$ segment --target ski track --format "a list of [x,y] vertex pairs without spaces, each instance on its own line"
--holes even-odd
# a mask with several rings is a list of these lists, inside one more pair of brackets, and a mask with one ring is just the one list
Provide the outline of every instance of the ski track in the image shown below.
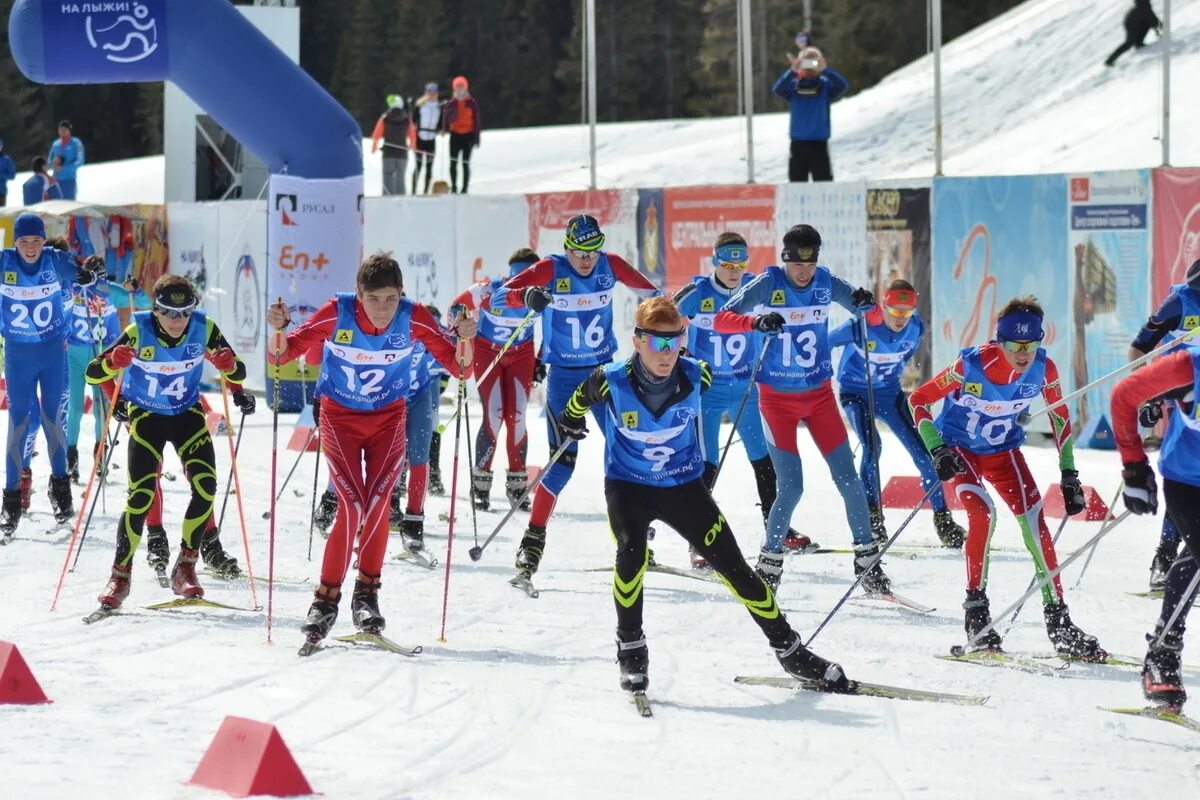
[[[519,512],[476,564],[465,555],[475,537],[455,536],[445,644],[438,641],[445,567],[426,570],[388,560],[381,599],[391,639],[425,649],[413,658],[338,642],[305,660],[295,655],[312,585],[275,585],[274,646],[266,645],[264,614],[201,608],[152,612],[141,607],[170,597],[137,553],[129,612],[90,626],[81,625],[108,573],[119,513],[96,514],[76,571],[67,575],[56,612],[47,611],[67,545],[22,537],[0,552],[0,567],[12,596],[0,638],[17,642],[54,705],[0,709],[17,736],[5,739],[6,796],[36,798],[119,791],[149,798],[216,796],[185,784],[224,715],[232,714],[275,723],[315,789],[332,798],[607,797],[616,784],[646,795],[734,796],[755,789],[831,798],[1036,797],[1119,797],[1200,792],[1199,741],[1187,731],[1152,720],[1119,718],[1096,707],[1140,704],[1137,670],[1076,664],[1046,676],[935,659],[962,638],[962,555],[937,548],[929,511],[919,513],[885,563],[898,592],[939,609],[926,616],[881,603],[847,603],[813,644],[817,652],[840,661],[852,677],[894,685],[991,696],[981,709],[735,685],[735,674],[780,674],[773,655],[749,616],[722,586],[648,571],[644,584],[645,628],[650,647],[652,719],[640,719],[618,684],[610,570],[612,553],[601,494],[602,440],[596,435],[584,442],[575,478],[559,501],[564,513],[552,523],[535,601],[507,585],[513,555],[528,515]],[[1159,603],[1125,594],[1143,588],[1161,518],[1129,520],[1103,542],[1079,590],[1075,566],[1064,576],[1074,619],[1113,652],[1140,656]],[[853,579],[848,553],[787,558],[778,602],[806,639]],[[748,559],[754,560],[762,534],[750,469],[736,446],[717,496]],[[826,470],[811,467],[795,526],[831,548],[850,545],[840,502]],[[1033,569],[1012,519],[1003,515],[996,529],[989,589],[997,614],[1025,589]],[[284,503],[277,525],[276,573],[316,578],[322,542],[306,560],[308,502]],[[270,417],[248,420],[243,478],[248,508],[266,504],[270,462],[248,460],[270,451]],[[1079,451],[1081,476],[1108,499],[1119,481],[1116,454]],[[1005,639],[1015,653],[1049,652],[1036,604],[1028,606]],[[445,564],[445,497],[427,501],[430,552]],[[687,567],[686,544],[664,526],[653,544],[659,563]],[[209,598],[234,605],[249,605],[248,584],[202,577]],[[1057,480],[1055,452],[1038,441],[1026,451],[1039,481]],[[180,483],[166,484],[167,524],[173,538],[189,492]],[[266,522],[248,518],[257,577],[266,563]],[[914,473],[898,443],[883,447],[883,475]],[[1060,553],[1072,552],[1098,529],[1096,524],[1070,523]],[[238,553],[242,537],[227,515],[225,545]],[[820,464],[814,446],[802,436],[802,456],[808,465]],[[534,424],[532,454],[545,449],[543,425]],[[306,455],[298,473],[310,486],[313,458]],[[347,606],[332,635],[351,631]],[[908,512],[888,510],[891,533]]]

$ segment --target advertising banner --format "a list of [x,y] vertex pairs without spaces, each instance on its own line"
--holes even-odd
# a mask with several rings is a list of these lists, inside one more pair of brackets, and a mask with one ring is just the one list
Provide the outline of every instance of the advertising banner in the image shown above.
[[219,239],[213,255],[205,251],[205,272],[208,285],[206,307],[247,366],[248,376],[246,383],[248,388],[262,390],[265,386],[265,328],[267,244],[267,203],[263,201],[230,201],[216,204],[219,220]]
[[1177,169],[1165,168],[1152,170],[1154,227],[1153,232],[1153,294],[1151,305],[1156,306],[1169,292],[1170,286],[1184,281],[1187,267],[1200,257],[1200,169]]
[[867,226],[867,267],[869,287],[881,299],[892,281],[902,279],[912,284],[918,293],[918,313],[927,326],[927,332],[909,366],[911,382],[926,380],[932,375],[930,263],[931,256],[930,193],[929,188],[867,189],[866,194]]
[[665,283],[662,287],[667,294],[671,294],[696,276],[710,272],[713,246],[718,236],[725,231],[740,233],[749,244],[752,270],[761,270],[764,266],[776,263],[779,249],[774,223],[776,188],[771,185],[736,185],[669,188],[662,191],[665,231]]
[[457,264],[455,254],[455,202],[460,196],[445,195],[438,197],[402,197],[370,198],[364,204],[364,252],[391,251],[401,267],[407,296],[423,303],[430,303],[444,311],[470,275],[469,270]]
[[455,235],[457,268],[461,278],[456,285],[456,294],[478,280],[507,277],[508,259],[516,249],[531,246],[527,233],[529,229],[529,206],[522,195],[473,196],[457,196],[453,230]]
[[1068,262],[1066,218],[1067,210],[1066,180],[1062,175],[935,179],[933,187],[933,237],[932,304],[933,372],[953,362],[961,348],[982,344],[993,338],[997,313],[1010,299],[1023,295],[1035,295],[1046,312],[1044,345],[1065,380],[1069,379],[1070,349],[1070,326],[1064,312],[1070,307],[1070,283],[1063,265]]
[[665,290],[667,278],[666,274],[667,270],[664,229],[664,191],[660,189],[638,189],[637,221],[637,268],[660,289]]
[[168,207],[168,224],[169,238],[172,243],[169,255],[169,273],[185,276],[191,281],[204,301],[204,309],[225,330],[226,326],[219,317],[216,296],[210,294],[210,270],[215,267],[219,254],[215,252],[220,236],[220,206],[216,203],[171,203]]
[[[1064,365],[1059,365],[1066,386],[1078,388],[1126,363],[1129,345],[1149,313],[1150,287],[1146,277],[1150,270],[1150,240],[1149,233],[1150,175],[1146,170],[1069,175],[1068,224],[1069,247],[1066,264],[1073,283],[1071,311],[1072,362],[1069,380]],[[1071,407],[1081,442],[1086,445],[1093,436],[1084,434],[1095,429],[1106,416],[1113,384],[1108,383],[1084,394]]]
[[776,242],[770,263],[776,263],[783,235],[790,227],[800,224],[808,224],[816,228],[822,238],[821,263],[827,266],[838,276],[855,286],[868,285],[867,260],[867,240],[866,185],[861,182],[840,183],[792,183],[776,186],[775,215]]

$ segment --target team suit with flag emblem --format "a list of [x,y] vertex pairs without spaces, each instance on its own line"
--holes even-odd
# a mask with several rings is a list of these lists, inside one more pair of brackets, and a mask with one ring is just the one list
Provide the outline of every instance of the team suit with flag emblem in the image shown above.
[[[1056,551],[1042,512],[1042,497],[1020,449],[1026,435],[1016,418],[1040,395],[1049,406],[1062,398],[1057,368],[1041,345],[1043,312],[1035,299],[1028,297],[1011,300],[999,314],[996,341],[963,350],[957,360],[911,394],[910,403],[915,421],[941,480],[948,482],[967,510],[965,629],[977,647],[999,649],[1002,640],[996,630],[980,633],[991,624],[989,600],[986,593],[988,554],[997,516],[993,502],[983,483],[987,480],[1016,517],[1039,579],[1057,567]],[[1041,589],[1047,633],[1058,652],[1085,658],[1104,658],[1096,639],[1082,632],[1070,619],[1058,575]],[[1068,515],[1081,512],[1086,504],[1074,462],[1069,409],[1063,403],[1049,413],[1059,454],[1062,494]],[[935,423],[931,406],[944,399],[943,408]]]
[[700,553],[749,612],[775,650],[782,666],[795,677],[827,683],[832,688],[845,688],[846,679],[840,667],[807,651],[779,608],[772,590],[745,562],[728,523],[703,482],[704,456],[700,431],[701,395],[713,382],[706,364],[679,355],[684,337],[683,320],[670,300],[660,297],[643,302],[636,313],[635,355],[623,362],[596,367],[571,395],[558,423],[561,433],[575,440],[586,436],[586,418],[590,410],[605,436],[605,492],[609,522],[617,546],[613,579],[617,626],[617,658],[621,672],[621,686],[628,691],[644,691],[648,686],[648,650],[643,630],[643,578],[649,564],[647,536],[650,523],[659,519],[680,533]]

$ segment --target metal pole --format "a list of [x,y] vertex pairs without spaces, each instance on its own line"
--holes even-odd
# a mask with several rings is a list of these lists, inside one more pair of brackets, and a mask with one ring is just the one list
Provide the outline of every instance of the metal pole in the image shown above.
[[752,64],[751,0],[739,0],[741,26],[741,68],[743,84],[742,93],[746,121],[747,183],[755,183],[753,135],[753,93],[751,85],[753,73]]
[[1163,65],[1162,74],[1163,81],[1162,92],[1161,146],[1162,150],[1162,167],[1170,166],[1170,75],[1171,53],[1171,0],[1164,0],[1163,31],[1161,39],[1163,56],[1162,61]]
[[941,0],[932,0],[932,28],[933,50],[934,88],[934,139],[935,175],[939,177],[943,175],[941,74],[942,13]]
[[743,47],[742,41],[744,20],[743,20],[741,0],[737,0],[736,4],[736,33],[737,39],[736,58],[736,71],[737,99],[735,108],[740,112],[743,107],[743,89],[744,85],[743,70],[743,55],[742,51]]
[[596,37],[595,14],[595,0],[585,0],[585,22],[587,53],[587,104],[589,131],[589,151],[590,181],[589,186],[592,190],[597,188],[596,141]]
[[804,0],[803,5],[803,18],[804,30],[811,36],[813,25],[812,19],[813,7],[813,0]]

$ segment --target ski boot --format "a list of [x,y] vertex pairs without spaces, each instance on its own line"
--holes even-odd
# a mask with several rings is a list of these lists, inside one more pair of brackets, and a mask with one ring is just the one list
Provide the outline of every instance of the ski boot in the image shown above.
[[854,572],[856,576],[865,573],[861,581],[862,589],[868,594],[887,594],[891,593],[890,580],[887,575],[883,572],[881,560],[871,566],[875,562],[880,550],[880,546],[875,540],[865,545],[855,544]]
[[490,494],[493,478],[492,471],[478,469],[473,467],[472,472],[471,498],[475,508],[479,510],[488,510],[490,506]]
[[68,471],[71,482],[80,485],[80,477],[78,463],[78,446],[68,446],[67,450],[68,466]]
[[199,552],[181,546],[171,573],[171,588],[174,593],[182,597],[202,598],[205,593],[197,577],[195,566],[199,558]]
[[954,519],[949,509],[934,512],[934,521],[936,534],[944,547],[950,548],[961,549],[965,540],[966,532]]
[[30,469],[22,469],[20,475],[19,492],[20,490],[20,506],[23,514],[30,509],[31,502],[32,486],[32,473]]
[[351,602],[352,620],[356,628],[363,632],[378,635],[385,627],[385,620],[380,612],[378,604],[378,590],[381,584],[379,576],[370,576],[360,572],[356,580]]
[[648,688],[649,682],[648,672],[649,660],[647,643],[642,631],[624,631],[617,628],[617,661],[620,671],[620,687],[627,692],[644,692]]
[[12,539],[22,513],[20,490],[5,490],[3,491],[2,514],[2,519],[0,519],[0,540],[6,543]]
[[337,497],[334,492],[326,490],[321,497],[313,522],[324,538],[328,538],[329,530],[333,523],[338,504]]
[[790,639],[781,646],[773,647],[781,667],[794,678],[800,681],[817,684],[819,688],[830,692],[846,691],[849,687],[849,683],[840,665],[822,658],[805,647],[799,635],[792,630]]
[[229,580],[241,577],[242,573],[236,559],[225,551],[219,539],[219,529],[214,528],[203,533],[200,550],[205,565],[219,578]]
[[873,505],[868,505],[869,517],[869,521],[871,536],[875,543],[881,547],[886,544],[889,538],[886,528],[884,515],[882,510],[879,506]]
[[515,561],[516,570],[528,580],[537,570],[544,550],[546,538],[546,528],[531,523],[527,528],[520,542]]
[[338,614],[338,605],[341,595],[340,587],[321,583],[314,593],[314,598],[307,615],[305,623],[301,627],[301,632],[307,637],[309,644],[316,644],[328,636],[336,621]]
[[1071,621],[1066,603],[1054,602],[1044,606],[1044,617],[1048,636],[1058,654],[1087,661],[1104,661],[1107,657],[1107,652],[1100,647],[1096,637],[1086,634]]
[[147,563],[161,576],[165,576],[167,566],[170,560],[169,545],[166,530],[161,526],[147,526],[146,542],[147,546]]
[[702,554],[697,551],[693,546],[689,548],[691,568],[698,573],[707,574],[711,573],[713,569]]
[[527,470],[513,471],[509,470],[506,476],[506,494],[511,506],[517,506],[520,511],[529,511],[531,507],[531,493],[526,495],[529,480]]
[[400,525],[400,530],[404,547],[410,552],[415,553],[423,550],[423,530],[424,514],[404,513]]
[[790,527],[783,541],[783,547],[785,551],[792,552],[803,552],[812,549],[816,547],[810,537],[799,533]]
[[404,515],[401,502],[401,487],[399,481],[394,487],[390,499],[390,506],[389,527],[393,530],[397,530],[401,527]]
[[130,592],[131,576],[131,567],[121,567],[113,565],[109,581],[98,600],[102,607],[109,609],[119,608]]
[[[974,640],[978,633],[991,624],[989,600],[984,590],[968,590],[963,606],[965,612],[964,625],[969,641]],[[971,648],[973,650],[987,650],[1000,652],[1002,641],[1000,634],[993,628],[977,640]]]
[[774,591],[778,589],[781,581],[783,569],[783,554],[773,552],[764,547],[760,551],[759,557],[755,570],[759,577]]
[[74,514],[73,503],[69,476],[50,476],[48,492],[56,523],[61,525],[69,521]]
[[1150,568],[1150,575],[1149,588],[1151,592],[1161,592],[1165,591],[1166,576],[1177,556],[1179,540],[1160,540]]
[[1145,637],[1151,643],[1144,661],[1142,673],[1142,687],[1145,698],[1151,702],[1170,707],[1179,707],[1185,702],[1187,696],[1181,680],[1181,653],[1183,645],[1181,636],[1171,635],[1165,636],[1160,644],[1155,644],[1162,627]]

